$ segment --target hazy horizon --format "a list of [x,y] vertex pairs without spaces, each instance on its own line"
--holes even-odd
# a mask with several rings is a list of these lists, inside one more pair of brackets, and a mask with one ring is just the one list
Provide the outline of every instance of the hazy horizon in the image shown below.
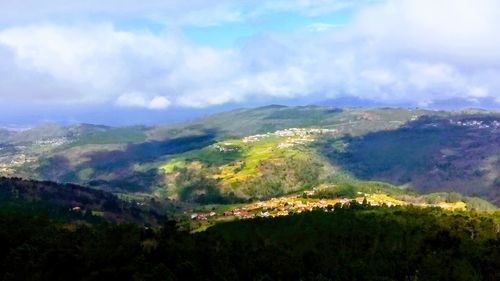
[[[387,108],[416,109],[420,109],[432,111],[445,111],[456,112],[464,110],[480,110],[500,112],[498,108],[471,106],[441,107],[425,107],[398,105],[339,105],[315,103],[307,104],[289,104],[271,103],[263,105],[253,105],[243,106],[233,105],[214,107],[207,109],[193,109],[189,110],[183,109],[176,109],[173,115],[162,116],[161,113],[152,114],[149,112],[145,115],[143,111],[136,111],[101,113],[95,115],[87,118],[72,118],[68,119],[66,115],[61,118],[43,118],[33,117],[24,119],[18,122],[4,122],[0,123],[0,129],[5,129],[13,131],[21,131],[30,129],[39,125],[50,124],[55,124],[63,126],[68,126],[82,124],[100,125],[114,127],[145,126],[180,124],[219,113],[241,109],[248,109],[269,106],[286,106],[290,107],[301,106],[316,106],[338,108],[364,108],[368,109]],[[120,119],[112,121],[112,116],[117,117],[126,116],[126,120]]]
[[428,0],[294,1],[273,0],[269,1],[148,1],[139,3],[134,1],[44,1],[23,0],[14,2],[0,1],[0,96],[1,124],[30,124],[48,121],[63,123],[83,122],[115,125],[146,124],[173,122],[223,110],[272,104],[322,104],[329,101],[343,101],[342,106],[395,106],[440,109],[453,109],[467,107],[500,109],[500,55],[500,41],[496,35],[500,17],[500,3],[492,0],[445,0],[437,2]]

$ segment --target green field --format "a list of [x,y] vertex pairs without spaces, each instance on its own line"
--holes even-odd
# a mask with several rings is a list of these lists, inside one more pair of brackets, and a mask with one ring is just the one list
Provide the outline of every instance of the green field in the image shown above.
[[[5,134],[4,148],[0,153],[0,162],[17,163],[5,169],[5,175],[16,175],[21,177],[81,184],[118,193],[148,193],[159,198],[171,198],[192,203],[232,203],[270,198],[313,188],[324,183],[337,183],[352,185],[372,186],[371,182],[387,182],[398,188],[403,185],[407,192],[425,193],[440,192],[456,192],[469,196],[477,196],[495,203],[500,202],[498,193],[499,145],[498,133],[491,127],[456,126],[457,122],[474,121],[492,125],[500,119],[498,113],[481,111],[451,112],[396,108],[339,108],[315,106],[267,106],[258,108],[236,110],[220,113],[179,124],[147,127],[139,126],[120,128],[85,124],[66,126],[47,124],[22,132]],[[302,130],[327,129],[335,133],[314,136],[314,140],[308,140],[291,145],[290,137],[272,133],[296,127]],[[243,141],[247,136],[268,135],[252,141]],[[477,200],[476,205],[485,205]]]
[[[214,180],[216,187],[222,195],[231,194],[241,199],[258,198],[281,195],[308,187],[323,176],[325,168],[319,166],[329,165],[317,156],[309,144],[295,144],[290,147],[281,147],[287,142],[294,141],[293,137],[271,135],[250,142],[243,139],[231,139],[219,142],[198,150],[191,151],[172,157],[160,166],[160,170],[170,179],[169,184],[170,194],[175,195],[183,190],[182,184],[175,180],[180,173],[200,173]],[[307,173],[314,173],[311,183],[306,181]],[[309,171],[315,167],[319,167],[317,171]],[[275,190],[269,193],[274,184]]]

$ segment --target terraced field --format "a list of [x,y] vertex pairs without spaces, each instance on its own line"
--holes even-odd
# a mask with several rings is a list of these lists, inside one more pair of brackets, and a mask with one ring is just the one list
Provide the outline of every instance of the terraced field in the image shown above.
[[389,108],[353,108],[345,109],[315,106],[288,107],[284,106],[268,106],[259,108],[232,110],[180,124],[150,127],[140,126],[120,128],[84,124],[71,126],[45,125],[21,132],[4,132],[0,144],[0,175],[15,175],[26,178],[84,185],[134,198],[151,197],[158,199],[168,198],[187,204],[224,204],[243,203],[253,200],[264,200],[314,188],[322,184],[362,181],[364,185],[371,181],[380,181],[421,192],[456,192],[489,200],[495,203],[499,202],[499,154],[500,118],[498,113],[482,111],[452,112]]
[[[294,173],[304,173],[304,171],[298,171],[297,163],[313,162],[326,168],[331,169],[327,162],[321,160],[310,145],[316,138],[318,133],[313,129],[292,129],[288,130],[282,130],[262,135],[254,135],[239,139],[231,139],[216,143],[199,150],[190,151],[169,159],[159,167],[164,172],[167,180],[168,189],[179,191],[180,186],[175,186],[175,180],[181,171],[190,170],[195,170],[199,172],[205,172],[207,176],[216,181],[221,193],[227,194],[232,192],[241,197],[248,197],[247,182],[269,176],[269,170],[280,169],[289,176]],[[274,174],[280,182],[286,180],[274,173]],[[289,167],[292,161],[297,167]],[[170,195],[175,197],[176,192],[169,192]],[[296,187],[289,191],[297,191]]]

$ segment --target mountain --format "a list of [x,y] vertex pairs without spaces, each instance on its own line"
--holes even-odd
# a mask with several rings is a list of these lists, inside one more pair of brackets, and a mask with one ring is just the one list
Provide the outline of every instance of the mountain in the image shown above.
[[5,175],[80,184],[117,193],[142,194],[183,202],[196,204],[245,202],[249,200],[262,200],[313,188],[322,184],[337,184],[341,178],[365,181],[376,180],[422,192],[455,191],[488,199],[499,204],[500,151],[499,130],[500,115],[495,112],[472,110],[451,112],[395,108],[340,108],[320,106],[302,106],[292,107],[273,105],[259,108],[239,109],[212,115],[181,124],[116,128],[96,125],[50,126],[13,133],[0,152],[0,171]]
[[71,184],[59,184],[51,182],[43,182],[13,178],[2,178],[0,180],[0,200],[1,210],[12,210],[16,212],[27,212],[36,215],[47,214],[56,219],[62,219],[66,221],[76,221],[78,220],[92,222],[100,221],[121,222],[135,222],[139,224],[147,223],[156,224],[160,217],[155,211],[138,203],[122,201],[113,194],[103,191]]
[[100,125],[86,124],[80,124],[68,126],[64,126],[50,123],[45,123],[33,127],[29,129],[15,132],[10,132],[9,138],[5,139],[4,142],[19,144],[27,144],[35,142],[50,142],[50,140],[59,139],[67,139],[68,142],[73,142],[73,145],[80,145],[86,143],[105,143],[109,142],[114,143],[126,143],[132,141],[142,141],[146,138],[141,127],[139,126],[124,128],[117,128]]
[[361,179],[380,180],[399,185],[407,185],[421,192],[438,191],[454,191],[462,193],[491,199],[495,203],[500,203],[500,114],[477,114],[473,114],[444,117],[427,116],[408,123],[395,130],[380,131],[356,137],[348,136],[338,139],[331,139],[324,142],[322,151],[334,164],[339,166]]
[[390,108],[338,108],[315,106],[290,107],[273,105],[260,108],[235,110],[205,117],[181,124],[158,126],[111,127],[87,124],[64,126],[49,124],[18,132],[4,131],[0,147],[0,173],[12,178],[0,177],[0,280],[101,280],[105,279],[174,280],[498,280],[500,218],[498,210],[491,202],[498,204],[500,165],[500,113],[473,109],[453,112]]
[[344,133],[349,133],[353,134],[386,129],[395,128],[413,118],[423,115],[430,115],[443,114],[444,112],[431,111],[412,109],[382,108],[373,109],[359,108],[343,108],[315,106],[316,105],[291,107],[276,105],[271,105],[263,107],[235,110],[212,115],[186,123],[176,125],[158,126],[151,133],[151,137],[159,139],[178,134],[197,132],[204,129],[215,129],[223,137],[242,137],[250,135],[270,132],[290,128],[299,128],[322,127],[342,129]]

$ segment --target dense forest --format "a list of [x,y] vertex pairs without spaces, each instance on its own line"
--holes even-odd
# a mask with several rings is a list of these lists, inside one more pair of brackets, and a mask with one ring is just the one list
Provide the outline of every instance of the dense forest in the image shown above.
[[150,201],[147,205],[133,201],[125,201],[120,199],[115,195],[108,192],[72,184],[60,184],[46,181],[42,182],[17,178],[10,178],[0,177],[0,205],[2,210],[10,210],[14,212],[22,212],[34,215],[44,214],[50,218],[61,219],[68,222],[83,221],[91,223],[102,222],[131,222],[139,224],[148,224],[157,225],[158,221],[162,221],[162,216],[158,213],[165,213],[165,209],[169,207],[168,202],[162,202]]
[[68,224],[63,221],[51,219],[41,214],[35,216],[16,210],[0,207],[0,280],[288,280],[500,280],[500,217],[498,213],[448,212],[436,208],[394,207],[373,207],[352,203],[349,208],[334,207],[329,212],[317,211],[274,219],[259,219],[219,224],[201,233],[192,234],[178,229],[175,222],[169,221],[160,228],[141,227],[133,224]]
[[424,116],[395,130],[380,131],[357,137],[347,136],[340,139],[332,139],[324,143],[322,153],[330,159],[360,179],[375,179],[399,185],[410,185],[421,192],[444,191],[452,191],[485,198],[496,204],[500,203],[500,178],[498,174],[500,167],[500,161],[497,154],[500,150],[500,124],[498,116],[467,115],[444,118],[432,116]]

